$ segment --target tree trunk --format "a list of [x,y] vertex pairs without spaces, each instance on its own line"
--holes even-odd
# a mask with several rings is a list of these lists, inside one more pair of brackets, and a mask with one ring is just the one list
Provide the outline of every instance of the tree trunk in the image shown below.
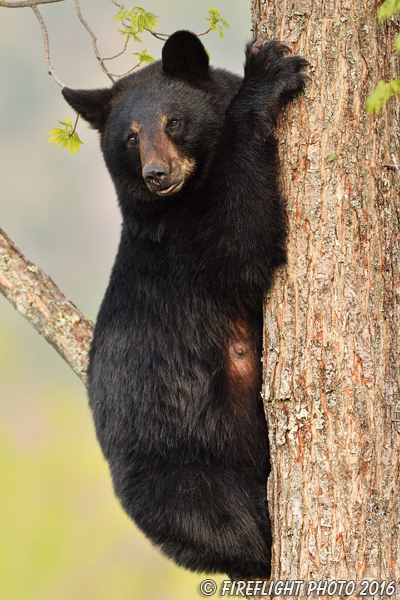
[[[274,541],[272,576],[273,580],[354,580],[358,592],[363,580],[391,581],[400,578],[400,497],[398,490],[400,435],[399,356],[400,304],[399,184],[391,156],[399,156],[399,103],[392,99],[378,117],[366,115],[364,102],[379,80],[399,77],[399,60],[391,46],[400,20],[378,25],[375,15],[379,2],[360,0],[281,0],[251,0],[254,35],[281,39],[310,61],[312,82],[305,98],[291,105],[278,131],[284,192],[287,200],[288,236],[288,264],[278,272],[265,306],[264,397],[269,429],[272,468],[268,494]],[[400,598],[399,585],[393,597]]]

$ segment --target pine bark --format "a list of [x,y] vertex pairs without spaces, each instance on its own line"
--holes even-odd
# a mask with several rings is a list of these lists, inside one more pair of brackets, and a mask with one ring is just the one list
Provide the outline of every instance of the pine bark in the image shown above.
[[[399,30],[399,19],[378,25],[376,15],[379,2],[360,0],[251,0],[254,36],[280,39],[309,60],[312,82],[305,97],[289,107],[281,121],[278,133],[284,194],[287,202],[288,236],[288,264],[278,272],[265,306],[264,384],[263,393],[269,429],[272,470],[269,481],[268,496],[273,532],[273,580],[354,580],[359,592],[362,580],[392,581],[400,579],[400,498],[399,491],[400,419],[399,368],[400,295],[399,180],[393,165],[392,155],[400,157],[399,102],[392,99],[377,117],[365,114],[365,100],[379,80],[399,77],[399,57],[393,51],[393,37]],[[393,597],[400,598],[400,584]]]

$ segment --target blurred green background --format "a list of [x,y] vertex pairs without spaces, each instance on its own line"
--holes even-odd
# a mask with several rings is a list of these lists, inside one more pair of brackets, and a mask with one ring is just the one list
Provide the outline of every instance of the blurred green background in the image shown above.
[[[186,572],[161,556],[127,518],[113,496],[108,470],[96,441],[83,385],[55,352],[0,295],[0,600],[192,600],[200,597],[199,584],[205,577]],[[61,97],[60,89],[46,72],[42,34],[31,8],[0,8],[0,225],[32,261],[36,262],[85,313],[95,318],[106,286],[118,242],[120,220],[113,189],[98,148],[97,134],[81,123],[78,132],[84,143],[81,155],[61,152],[47,142],[47,132],[58,125],[57,120],[75,116]],[[61,80],[70,87],[106,87],[110,82],[100,70],[92,50],[91,39],[77,19],[73,0],[39,7],[49,29],[52,64]],[[215,32],[203,38],[213,64],[241,73],[244,43],[250,37],[250,13],[248,0],[216,0],[214,6],[231,25],[222,43]],[[198,32],[206,29],[206,2],[146,0],[143,7],[159,16],[160,31],[170,33],[182,27]],[[98,36],[101,53],[108,57],[122,48],[122,39],[111,19],[118,9],[108,0],[81,0],[81,11]],[[131,52],[146,49],[158,58],[163,43],[145,34],[142,47],[132,47]],[[114,66],[123,73],[133,58],[129,56]]]

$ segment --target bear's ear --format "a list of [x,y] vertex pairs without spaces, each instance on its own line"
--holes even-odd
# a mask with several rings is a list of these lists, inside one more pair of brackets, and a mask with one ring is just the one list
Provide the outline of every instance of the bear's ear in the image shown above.
[[203,45],[197,36],[189,31],[182,30],[176,32],[170,36],[163,46],[162,55],[162,62],[164,72],[169,75],[193,78],[202,78],[207,74],[209,67],[209,59],[207,54]]
[[64,86],[62,93],[65,99],[75,111],[87,121],[89,122],[91,126],[99,131],[103,131],[108,113],[107,107],[113,96],[113,88],[108,88],[93,90],[73,90]]

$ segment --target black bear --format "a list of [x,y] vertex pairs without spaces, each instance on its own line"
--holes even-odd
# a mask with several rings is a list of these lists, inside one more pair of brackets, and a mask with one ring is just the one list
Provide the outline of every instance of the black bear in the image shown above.
[[159,549],[178,564],[195,571],[222,572],[241,578],[267,578],[270,573],[271,532],[265,493],[269,471],[268,437],[261,396],[261,349],[263,299],[275,267],[285,262],[285,223],[278,179],[277,148],[272,132],[281,108],[304,89],[306,78],[302,71],[308,63],[300,57],[287,57],[287,47],[277,42],[253,41],[247,45],[244,78],[209,66],[209,58],[197,35],[179,30],[163,46],[162,60],[116,82],[110,90],[62,90],[66,101],[99,132],[105,161],[114,183],[123,217],[121,240],[109,284],[97,319],[89,366],[89,398],[99,442],[111,471],[115,492],[126,512]]

